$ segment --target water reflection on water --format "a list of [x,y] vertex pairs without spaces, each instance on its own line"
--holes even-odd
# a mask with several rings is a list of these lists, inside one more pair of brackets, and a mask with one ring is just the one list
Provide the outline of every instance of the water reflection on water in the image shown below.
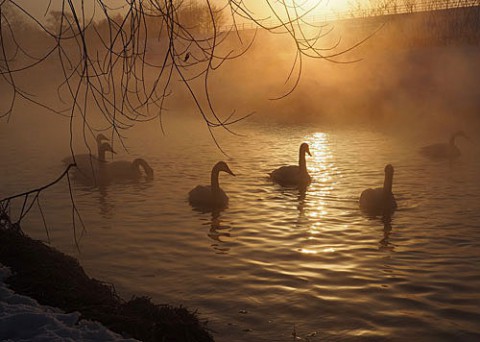
[[[477,150],[470,148],[456,163],[433,163],[417,154],[419,142],[364,129],[328,131],[306,127],[262,126],[248,125],[242,128],[243,137],[224,135],[221,140],[230,157],[222,155],[203,132],[192,131],[185,123],[189,138],[161,137],[145,131],[140,138],[129,140],[130,150],[146,158],[156,173],[154,180],[92,188],[79,185],[75,187],[76,201],[87,227],[81,241],[81,253],[75,250],[72,237],[68,196],[60,186],[50,191],[44,204],[50,222],[52,243],[59,248],[77,256],[90,275],[115,284],[122,294],[146,294],[161,303],[182,304],[192,309],[198,309],[204,319],[208,319],[218,341],[292,341],[293,335],[309,341],[377,339],[468,340],[480,338],[480,270],[480,186],[478,173],[480,160]],[[220,176],[220,184],[230,198],[229,208],[221,212],[203,213],[192,209],[187,202],[188,190],[209,180],[211,166],[224,158],[238,177]],[[396,168],[393,188],[399,207],[390,219],[365,217],[358,208],[358,197],[364,188],[382,186],[384,165],[391,162]],[[314,181],[305,192],[276,185],[266,175],[278,166],[297,163],[299,143],[310,143],[312,157],[307,157],[307,166]],[[14,166],[18,154],[28,157],[38,170],[54,175],[62,166],[52,167],[55,157],[44,160],[17,145],[18,152],[9,156]],[[40,220],[34,214],[24,226],[35,237],[46,238]],[[3,188],[11,192],[22,182],[11,173],[4,181]],[[35,171],[24,177],[35,177]]]

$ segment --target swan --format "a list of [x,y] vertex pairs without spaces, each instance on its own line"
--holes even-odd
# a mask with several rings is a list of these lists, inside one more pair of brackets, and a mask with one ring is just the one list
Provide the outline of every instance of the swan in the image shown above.
[[425,156],[432,159],[454,159],[458,158],[461,154],[460,149],[455,145],[456,137],[462,137],[469,141],[468,136],[462,131],[458,131],[452,135],[448,143],[438,143],[425,146],[420,149],[420,153]]
[[91,157],[89,155],[85,155],[89,157],[85,160],[81,158],[77,162],[77,166],[74,170],[74,176],[76,180],[87,185],[94,185],[98,183],[102,183],[104,176],[104,169],[107,164],[105,156],[106,152],[116,153],[108,142],[104,142],[99,145],[97,158]]
[[189,203],[194,207],[205,209],[218,209],[227,207],[228,203],[228,197],[224,191],[220,188],[219,183],[219,173],[222,171],[227,173],[235,177],[235,175],[230,169],[226,163],[220,160],[212,169],[211,174],[211,184],[207,186],[199,185],[193,189],[189,193]]
[[299,165],[295,165],[283,166],[275,170],[269,174],[271,179],[282,186],[305,186],[311,184],[311,178],[307,170],[306,165],[305,154],[311,155],[308,143],[301,143],[299,151]]
[[142,173],[140,168],[143,168],[147,180],[153,179],[153,170],[150,166],[145,160],[141,158],[137,158],[131,162],[129,161],[116,161],[102,164],[100,171],[101,171],[101,177],[104,181],[109,180],[134,180],[138,179],[142,177]]
[[73,156],[69,156],[63,159],[62,162],[67,165],[71,164],[75,162],[76,162],[77,166],[83,166],[90,167],[92,160],[97,159],[100,154],[101,144],[102,146],[103,141],[109,141],[109,139],[103,134],[101,133],[96,136],[97,152],[97,156],[95,156],[89,153],[87,154],[77,154]]
[[393,179],[394,169],[392,165],[389,164],[385,166],[385,174],[384,183],[383,187],[379,188],[371,189],[371,188],[364,190],[361,194],[359,201],[360,208],[365,212],[372,215],[387,215],[392,213],[397,207],[397,206],[392,190]]

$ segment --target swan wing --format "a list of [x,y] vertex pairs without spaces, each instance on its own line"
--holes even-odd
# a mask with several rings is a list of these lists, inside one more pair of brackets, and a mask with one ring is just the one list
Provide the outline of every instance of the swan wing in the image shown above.
[[225,208],[228,204],[228,197],[225,192],[221,188],[214,196],[212,192],[211,186],[203,186],[199,185],[192,189],[189,193],[189,203],[193,206],[204,210]]
[[369,208],[380,207],[382,206],[383,194],[383,188],[378,188],[374,189],[371,188],[364,190],[361,194],[359,202],[361,208]]
[[308,173],[302,173],[299,166],[295,165],[290,165],[288,166],[283,166],[275,170],[270,174],[270,178],[275,182],[283,186],[288,186],[307,185],[312,181]]
[[454,145],[448,144],[439,143],[425,146],[420,149],[420,153],[426,157],[434,159],[439,159],[456,158],[460,156],[460,150]]
[[124,161],[117,161],[111,162],[106,164],[105,171],[105,176],[113,180],[123,180],[134,179],[140,176],[139,171],[134,168],[131,162],[122,160]]
[[371,188],[364,190],[361,194],[359,201],[360,208],[365,212],[372,215],[383,215],[386,211],[390,212],[396,209],[397,205],[393,194],[386,199],[385,200],[383,188],[376,188],[374,189]]
[[271,179],[279,183],[290,183],[295,184],[297,183],[299,179],[300,169],[298,166],[294,165],[289,165],[291,166],[283,166],[275,170],[271,173],[270,174]]
[[200,203],[204,202],[212,196],[211,191],[211,187],[209,186],[203,186],[199,185],[192,189],[189,193],[189,202],[192,204]]

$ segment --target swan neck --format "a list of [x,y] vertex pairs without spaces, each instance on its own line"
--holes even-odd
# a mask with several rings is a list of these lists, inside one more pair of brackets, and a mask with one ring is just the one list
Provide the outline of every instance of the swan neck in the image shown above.
[[143,170],[148,177],[152,177],[153,175],[153,170],[150,166],[145,160],[141,158],[136,158],[132,163],[134,169],[139,171],[140,165],[143,169]]
[[387,173],[386,172],[385,176],[383,189],[385,194],[390,194],[392,193],[393,179],[393,174]]
[[215,166],[212,170],[211,175],[211,186],[212,192],[215,192],[219,190],[220,189],[219,182],[219,171]]
[[457,136],[455,133],[454,135],[452,135],[449,141],[449,144],[453,146],[454,144],[455,146],[455,140]]
[[106,160],[105,156],[105,152],[106,152],[104,147],[100,146],[98,148],[98,157],[99,161],[105,162]]
[[306,155],[305,157],[306,151],[302,149],[300,149],[299,156],[299,167],[301,172],[307,172],[306,163]]

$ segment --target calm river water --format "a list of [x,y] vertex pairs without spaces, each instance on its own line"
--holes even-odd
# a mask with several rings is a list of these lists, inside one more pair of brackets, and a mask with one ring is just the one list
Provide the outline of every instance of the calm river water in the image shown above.
[[[219,140],[229,157],[222,155],[212,142],[205,127],[199,128],[187,119],[180,125],[167,123],[167,136],[162,136],[156,123],[141,128],[136,136],[126,140],[130,154],[120,150],[115,160],[144,157],[155,171],[154,181],[131,184],[114,184],[100,189],[74,183],[75,201],[86,227],[83,233],[77,220],[78,251],[74,244],[70,203],[66,181],[42,194],[42,208],[45,213],[52,245],[78,258],[89,275],[114,284],[121,296],[148,295],[156,302],[185,306],[198,311],[202,320],[208,320],[216,341],[292,341],[294,334],[305,341],[348,340],[385,340],[466,341],[480,340],[480,154],[474,143],[458,141],[465,154],[455,163],[429,161],[418,154],[419,146],[436,140],[431,136],[423,139],[413,133],[407,136],[369,128],[339,129],[324,127],[238,124],[238,136],[219,133]],[[0,125],[1,163],[0,198],[49,182],[63,171],[61,159],[68,155],[68,131],[57,139],[31,125],[19,129],[14,123]],[[230,197],[230,207],[217,215],[193,211],[187,201],[187,192],[198,184],[208,184],[211,167],[222,158],[238,176],[220,175],[220,184]],[[365,217],[358,208],[358,198],[364,188],[382,186],[384,165],[389,163],[395,166],[394,189],[399,208],[390,222]],[[266,173],[282,165],[297,163],[300,142],[308,142],[313,156],[306,159],[313,181],[304,195],[293,189],[283,189],[267,180]],[[23,224],[24,230],[33,237],[48,240],[41,217],[35,207]],[[435,139],[448,141],[448,135]]]

